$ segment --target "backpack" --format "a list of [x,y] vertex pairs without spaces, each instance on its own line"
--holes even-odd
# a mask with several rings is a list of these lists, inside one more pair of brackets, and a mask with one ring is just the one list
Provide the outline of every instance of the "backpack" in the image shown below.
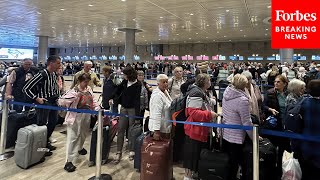
[[187,117],[185,116],[186,100],[188,96],[188,94],[184,95],[182,95],[172,101],[169,109],[170,111],[170,117],[174,120],[186,121]]
[[315,79],[318,72],[319,71],[308,71],[310,72],[306,73],[307,74],[303,77],[304,81],[306,84],[307,85],[311,80]]
[[303,121],[302,117],[300,113],[302,103],[303,103],[306,98],[301,99],[299,102],[295,104],[291,104],[287,105],[286,111],[284,119],[285,122],[284,129],[290,131],[300,133],[303,127]]

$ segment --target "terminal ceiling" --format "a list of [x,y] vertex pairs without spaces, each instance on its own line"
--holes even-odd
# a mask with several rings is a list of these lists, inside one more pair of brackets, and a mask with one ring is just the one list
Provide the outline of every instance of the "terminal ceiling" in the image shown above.
[[270,25],[269,21],[271,12],[270,5],[270,1],[266,0],[1,0],[0,5],[1,9],[0,14],[0,45],[25,46],[37,47],[38,43],[38,36],[50,36],[49,46],[54,47],[100,46],[123,45],[125,40],[125,36],[123,32],[118,31],[119,28],[136,28],[143,31],[136,34],[136,44],[148,44],[205,43],[224,41],[241,41],[264,40],[270,39]]

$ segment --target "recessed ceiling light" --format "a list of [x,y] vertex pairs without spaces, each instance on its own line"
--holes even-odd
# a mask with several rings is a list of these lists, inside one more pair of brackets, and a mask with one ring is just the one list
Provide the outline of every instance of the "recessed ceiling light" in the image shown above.
[[230,39],[229,41],[231,41]]
[[219,31],[216,32],[219,34]]
[[206,26],[209,27],[211,25],[207,24]]
[[242,32],[244,30],[239,30]]
[[226,37],[228,36],[223,36]]
[[157,39],[160,40],[162,39]]
[[37,12],[37,14],[41,15],[41,12]]
[[268,29],[266,29],[264,30],[268,31]]
[[114,36],[113,39],[115,38]]
[[101,37],[100,39],[102,39]]
[[109,23],[112,23],[112,21],[109,21]]
[[271,8],[271,5],[270,5],[268,6],[267,7],[267,8]]
[[175,34],[178,35],[180,34]]
[[208,38],[207,36],[206,38]]
[[231,11],[227,9],[226,12],[227,12]]
[[266,37],[268,34],[265,34]]
[[90,4],[87,6],[91,7],[94,5]]
[[189,39],[191,39],[190,37]]
[[54,29],[56,27],[51,27]]
[[120,1],[125,2],[127,0],[122,0]]
[[62,11],[66,10],[62,8],[60,10]]
[[243,36],[246,37],[246,35]]
[[189,14],[192,16],[195,14],[191,13]]
[[160,17],[161,20],[163,17]]
[[142,37],[144,37],[143,35]]
[[91,24],[89,24],[87,25],[91,26]]
[[196,34],[198,34],[197,32]]
[[134,21],[136,21],[136,19],[131,19]]
[[213,41],[215,41],[214,39]]

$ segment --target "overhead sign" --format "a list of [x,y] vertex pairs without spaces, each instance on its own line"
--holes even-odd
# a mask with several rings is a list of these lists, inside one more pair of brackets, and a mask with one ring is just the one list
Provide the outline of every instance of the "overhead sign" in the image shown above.
[[6,60],[4,59],[13,60],[21,60],[27,58],[33,59],[33,55],[34,51],[33,49],[25,49],[9,48],[0,48],[0,59]]
[[320,0],[272,0],[272,48],[276,49],[281,48],[308,49],[315,49],[320,48],[320,7]]

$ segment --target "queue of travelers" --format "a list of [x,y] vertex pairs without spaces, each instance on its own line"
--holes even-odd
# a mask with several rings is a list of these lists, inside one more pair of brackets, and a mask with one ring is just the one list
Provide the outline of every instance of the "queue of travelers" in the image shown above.
[[[269,126],[264,126],[271,117],[277,122],[271,129],[284,132],[290,131],[309,136],[319,136],[320,126],[318,122],[320,102],[320,64],[313,63],[306,65],[296,63],[291,65],[286,63],[282,65],[268,64],[264,67],[261,63],[219,64],[208,64],[208,72],[197,71],[197,65],[192,63],[178,65],[170,63],[160,69],[159,73],[156,77],[157,87],[153,88],[146,82],[145,77],[149,74],[148,66],[141,64],[124,66],[120,69],[107,65],[101,68],[104,79],[103,83],[99,76],[100,72],[91,71],[93,65],[90,60],[83,63],[84,68],[74,75],[71,87],[67,91],[62,77],[64,69],[59,56],[50,56],[46,63],[46,68],[40,70],[32,66],[32,59],[24,59],[21,66],[13,70],[6,78],[5,98],[27,103],[31,103],[80,109],[98,110],[102,108],[117,113],[120,105],[120,114],[125,115],[120,117],[118,124],[117,141],[117,148],[113,163],[119,163],[122,159],[126,131],[137,122],[143,126],[144,118],[135,118],[134,116],[144,117],[145,111],[149,111],[148,128],[154,141],[158,141],[162,139],[171,139],[175,136],[174,125],[167,120],[172,119],[170,108],[175,100],[185,96],[185,114],[187,122],[217,122],[218,110],[216,105],[218,100],[215,91],[215,82],[218,70],[227,70],[229,74],[228,80],[230,83],[223,93],[222,124],[251,126],[256,123],[263,127],[270,128]],[[320,147],[318,143],[273,136],[262,136],[258,139],[268,138],[276,150],[276,178],[280,179],[282,175],[283,152],[292,152],[299,161],[302,172],[302,179],[307,180],[320,175],[320,151],[316,150]],[[202,150],[210,140],[211,129],[207,127],[200,127],[196,125],[184,124],[183,140],[183,153],[182,164],[185,169],[184,179],[188,180],[201,178],[199,174],[199,162]],[[67,127],[66,160],[64,168],[67,172],[72,172],[77,169],[73,162],[78,156],[87,154],[87,150],[83,146],[90,129],[91,114],[66,112],[64,123]],[[243,150],[247,141],[252,141],[252,130],[225,129],[221,132],[223,149],[229,157],[228,179],[233,180],[237,179],[239,167],[243,166]],[[47,145],[48,151],[45,156],[50,156],[56,147],[52,145],[50,138],[55,128],[58,118],[57,110],[37,109],[37,126],[47,125]],[[299,104],[299,123],[287,118],[289,110]],[[102,87],[102,103],[100,106],[92,94],[95,86]],[[129,159],[134,160],[136,155],[134,150],[135,142],[129,139]],[[264,79],[270,87],[266,92],[262,92],[257,83]],[[12,107],[18,112],[29,109],[22,106]],[[187,72],[195,75],[195,79],[184,79]],[[123,79],[120,83],[114,78],[121,74]],[[293,79],[289,79],[291,70],[295,74]],[[152,64],[161,67],[161,63],[154,63]],[[299,128],[290,129],[294,125]],[[168,161],[172,161],[172,157],[168,157]],[[174,77],[168,77],[171,73]],[[214,74],[214,78],[209,76]]]

